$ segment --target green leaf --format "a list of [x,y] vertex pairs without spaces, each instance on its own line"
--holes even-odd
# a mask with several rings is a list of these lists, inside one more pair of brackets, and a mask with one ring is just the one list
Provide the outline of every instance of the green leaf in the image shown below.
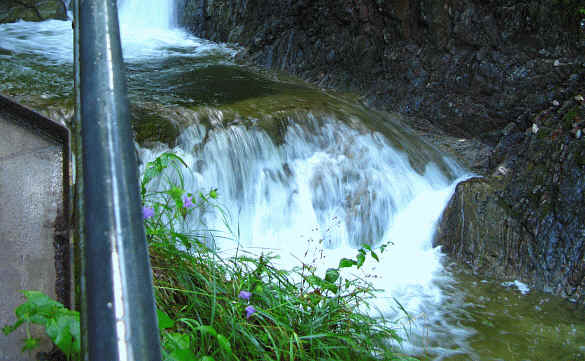
[[169,354],[167,360],[170,361],[195,361],[198,359],[195,355],[191,350],[187,349],[179,349],[175,350]]
[[231,346],[227,338],[221,334],[217,334],[217,340],[220,346],[223,350],[229,354],[232,354],[232,351]]
[[357,256],[357,268],[359,269],[364,264],[365,260],[365,254],[360,252]]
[[319,277],[315,275],[311,275],[307,277],[306,278],[307,282],[312,286],[322,286],[323,282],[323,280]]
[[217,337],[217,331],[211,326],[206,325],[202,325],[197,327],[196,330],[198,330],[203,334],[208,334],[215,337],[216,335]]
[[335,283],[339,278],[340,277],[339,270],[334,268],[329,268],[326,272],[325,277],[325,281],[332,283]]
[[358,263],[354,260],[346,258],[342,258],[339,263],[339,268],[346,268],[351,267],[357,264]]
[[46,329],[47,334],[51,339],[56,346],[64,353],[69,356],[70,356],[72,352],[73,340],[73,336],[70,330],[71,326],[74,322],[72,315],[62,315],[62,316],[49,320],[47,324]]
[[185,168],[188,168],[188,166],[184,161],[182,158],[175,154],[170,152],[164,152],[160,157],[166,161],[168,165],[169,161],[173,160],[177,162],[182,164]]
[[39,346],[40,342],[40,339],[36,338],[26,338],[25,341],[25,343],[22,348],[21,351],[24,352],[35,349],[35,348]]
[[379,262],[379,258],[377,254],[373,251],[370,252],[370,253],[372,257],[373,258],[378,262]]
[[336,284],[324,281],[324,282],[322,285],[323,288],[328,290],[334,293],[336,293],[338,292],[338,288]]
[[213,357],[209,356],[205,356],[203,357],[198,361],[215,361],[215,359]]
[[8,335],[13,332],[23,323],[24,323],[24,320],[18,320],[12,325],[8,325],[2,328],[2,333],[3,331],[4,335]]
[[167,333],[166,335],[167,339],[167,343],[166,341],[167,346],[170,346],[170,350],[175,351],[175,350],[184,349],[189,349],[190,347],[190,338],[188,334],[176,333]]
[[217,189],[212,189],[209,193],[209,197],[213,198],[211,199],[216,199],[217,197]]
[[174,322],[165,312],[157,308],[156,313],[157,311],[158,325],[159,331],[162,331],[169,328],[173,327],[175,323]]
[[169,191],[168,189],[167,194],[172,198],[176,205],[182,207],[183,202],[182,197],[184,190],[176,186],[173,186]]

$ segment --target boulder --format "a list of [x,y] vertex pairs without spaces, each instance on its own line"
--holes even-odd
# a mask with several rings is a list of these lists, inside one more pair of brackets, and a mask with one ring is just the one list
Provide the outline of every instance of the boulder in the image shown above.
[[508,134],[502,138],[490,157],[495,172],[489,177],[467,181],[459,185],[443,215],[434,241],[436,245],[442,245],[445,252],[461,262],[469,265],[475,273],[506,279],[519,279],[541,290],[565,297],[578,303],[585,304],[585,210],[585,140],[582,135],[585,124],[585,103],[579,93],[557,103],[539,113],[524,130],[515,123],[508,127]]

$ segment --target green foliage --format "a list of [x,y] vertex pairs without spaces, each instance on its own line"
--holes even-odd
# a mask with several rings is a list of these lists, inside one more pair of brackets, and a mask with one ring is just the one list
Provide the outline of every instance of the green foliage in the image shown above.
[[80,332],[79,313],[65,308],[61,303],[53,300],[43,293],[36,291],[22,291],[26,298],[26,302],[16,308],[15,313],[17,320],[13,325],[5,326],[2,330],[5,335],[8,335],[24,324],[26,328],[27,337],[24,341],[23,352],[35,349],[39,344],[39,339],[31,337],[30,330],[30,324],[36,324],[44,327],[47,334],[56,346],[70,359],[78,360],[80,356]]
[[[164,361],[260,360],[413,360],[393,353],[389,346],[391,340],[400,341],[391,322],[368,314],[368,302],[377,292],[366,280],[344,276],[344,270],[352,267],[360,268],[368,257],[378,260],[386,245],[375,250],[367,244],[357,251],[356,259],[342,258],[337,268],[331,268],[319,275],[315,265],[303,264],[291,270],[284,270],[274,265],[275,256],[270,254],[254,255],[239,251],[235,257],[224,257],[209,245],[213,243],[192,234],[179,231],[184,225],[185,220],[196,209],[212,208],[221,211],[214,202],[218,193],[214,188],[206,194],[197,193],[197,197],[185,190],[180,170],[186,164],[176,155],[166,153],[146,165],[141,185],[141,190],[145,208],[154,209],[153,213],[145,213],[145,225],[154,277],[158,321]],[[16,309],[18,320],[14,325],[5,327],[4,332],[9,333],[24,323],[36,323],[44,326],[51,339],[70,359],[79,360],[79,313],[65,309],[62,305],[35,291],[25,291],[28,301]],[[28,337],[23,350],[34,348],[38,341]],[[191,203],[186,202],[185,197],[190,197]]]
[[[389,340],[400,341],[392,324],[383,318],[370,316],[367,312],[369,301],[377,291],[364,279],[343,277],[343,269],[362,267],[368,256],[377,261],[387,245],[375,249],[367,245],[357,251],[355,258],[342,258],[337,268],[331,268],[321,275],[313,264],[303,264],[291,270],[282,270],[273,262],[277,257],[271,254],[253,255],[240,250],[234,257],[226,257],[211,247],[211,243],[188,234],[177,235],[174,230],[195,207],[177,213],[172,208],[178,205],[177,197],[187,194],[179,176],[168,176],[154,163],[146,166],[156,170],[156,176],[162,177],[167,183],[153,199],[144,193],[146,205],[155,203],[156,215],[146,221],[158,305],[175,323],[163,331],[163,343],[166,357],[173,359],[186,359],[243,360],[390,360],[401,359],[388,348]],[[211,202],[217,195],[214,189],[206,195],[199,194],[197,205],[203,207],[216,206]],[[185,249],[177,248],[177,237]],[[252,305],[254,313],[249,314],[246,309]],[[164,217],[159,217],[159,209],[166,212]]]

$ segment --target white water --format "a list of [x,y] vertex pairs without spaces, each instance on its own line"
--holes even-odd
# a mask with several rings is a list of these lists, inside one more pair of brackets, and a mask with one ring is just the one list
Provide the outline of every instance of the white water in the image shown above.
[[[174,26],[172,0],[120,0],[119,9],[120,31],[124,60],[128,62],[139,62],[154,59],[175,56],[189,56],[222,55],[230,57],[234,54],[234,50],[224,45],[216,44],[206,40],[195,37],[183,29]],[[0,24],[0,48],[18,53],[33,54],[42,57],[45,64],[66,65],[73,62],[73,33],[71,21],[49,20],[42,22],[27,22],[21,21],[16,23]]]
[[[205,144],[203,139],[208,130],[195,124],[184,131],[175,150],[190,164],[187,189],[194,192],[201,189],[218,188],[223,207],[231,213],[232,235],[227,238],[217,238],[217,246],[229,256],[238,245],[255,253],[271,251],[280,255],[283,267],[291,267],[303,259],[316,264],[322,272],[337,265],[341,257],[353,257],[360,242],[391,243],[378,264],[369,259],[360,276],[376,275],[368,279],[384,292],[375,304],[385,316],[399,317],[393,298],[399,300],[415,320],[406,350],[418,352],[425,348],[427,334],[446,349],[436,351],[443,356],[466,348],[465,339],[470,333],[465,328],[447,323],[445,315],[462,305],[462,301],[444,291],[451,278],[441,265],[441,252],[430,244],[436,223],[459,178],[466,175],[454,166],[455,177],[446,176],[436,164],[428,163],[423,175],[411,167],[405,154],[395,150],[380,133],[354,129],[335,119],[307,115],[305,121],[288,126],[284,144],[277,147],[262,130],[247,130],[242,126],[217,127],[210,130]],[[200,39],[172,26],[172,14],[167,0],[128,1],[120,4],[121,33],[125,60],[132,63],[177,56],[195,57],[207,54],[222,54],[228,56],[233,52],[229,48]],[[40,23],[24,22],[0,25],[0,48],[19,54],[30,54],[40,57],[42,62],[70,66],[72,59],[72,39],[71,22],[53,20]],[[206,217],[207,226],[228,232],[223,222],[209,213]],[[141,159],[147,163],[165,148],[141,149]],[[197,219],[193,216],[191,227],[201,229]]]
[[[316,265],[322,275],[328,267],[336,267],[342,257],[355,257],[357,248],[363,243],[377,245],[392,241],[378,263],[369,258],[362,270],[352,272],[373,282],[376,287],[384,290],[374,305],[385,317],[398,318],[402,316],[393,298],[397,299],[417,321],[412,326],[412,338],[404,346],[410,351],[422,351],[425,333],[442,332],[447,339],[446,330],[458,332],[460,336],[442,343],[455,348],[465,347],[464,340],[469,333],[464,328],[447,325],[444,319],[450,308],[444,306],[445,296],[439,285],[448,286],[450,277],[441,264],[442,253],[431,245],[437,221],[458,182],[466,175],[452,163],[451,168],[456,177],[448,177],[433,163],[427,164],[424,174],[419,174],[411,167],[406,154],[396,151],[380,133],[363,130],[358,131],[331,117],[316,116],[309,113],[301,124],[298,119],[290,122],[282,145],[276,146],[265,132],[238,125],[208,129],[200,125],[192,125],[184,131],[173,151],[182,157],[190,167],[184,174],[187,191],[195,193],[217,187],[223,208],[231,212],[230,223],[231,231],[225,227],[223,218],[214,213],[193,216],[187,219],[186,230],[202,229],[201,218],[207,228],[219,230],[216,246],[226,257],[234,256],[236,249],[258,254],[265,252],[277,254],[283,267],[289,269],[303,262]],[[142,162],[149,162],[168,148],[161,146],[155,149],[140,149]],[[215,117],[221,125],[222,112],[216,111]]]
[[155,29],[170,30],[174,25],[174,0],[119,0],[119,16],[120,24],[125,27],[135,29]]

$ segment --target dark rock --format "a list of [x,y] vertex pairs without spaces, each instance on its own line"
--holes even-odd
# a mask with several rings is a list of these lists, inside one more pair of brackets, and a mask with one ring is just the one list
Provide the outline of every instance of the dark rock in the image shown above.
[[0,23],[5,23],[14,22],[19,20],[30,21],[41,21],[49,19],[67,20],[67,8],[65,2],[61,0],[5,0],[0,3]]
[[518,123],[512,123],[504,130],[502,138],[493,151],[490,162],[495,171],[493,175],[484,179],[475,179],[459,185],[454,196],[442,217],[435,243],[444,246],[444,250],[458,260],[470,265],[475,272],[505,279],[520,279],[539,289],[563,296],[580,303],[585,303],[585,214],[581,211],[585,206],[585,142],[576,136],[585,123],[585,105],[575,100],[566,100],[561,108],[553,106],[535,116],[532,121],[536,126],[525,132]]
[[[498,142],[498,134],[493,132],[502,128],[525,112],[541,108],[558,96],[569,75],[582,73],[585,51],[577,13],[573,5],[565,5],[543,0],[528,0],[523,2],[466,0],[400,0],[347,2],[343,0],[291,1],[238,0],[229,2],[206,0],[179,0],[179,22],[200,36],[219,41],[234,41],[247,48],[247,58],[265,66],[287,71],[324,86],[357,91],[368,94],[372,105],[429,119],[433,124],[454,135],[480,138],[493,146]],[[563,66],[553,67],[553,61],[560,58]]]

